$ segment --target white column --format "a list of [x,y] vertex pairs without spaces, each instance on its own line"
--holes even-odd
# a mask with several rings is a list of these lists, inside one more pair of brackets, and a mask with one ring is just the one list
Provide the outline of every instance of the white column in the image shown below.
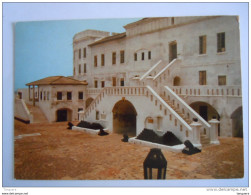
[[219,140],[218,139],[218,125],[220,122],[216,119],[211,119],[209,122],[211,126],[210,135],[210,143],[213,144],[220,144]]
[[190,125],[192,128],[192,138],[191,142],[194,144],[199,145],[201,145],[200,140],[201,123],[197,122],[198,121],[193,121]]

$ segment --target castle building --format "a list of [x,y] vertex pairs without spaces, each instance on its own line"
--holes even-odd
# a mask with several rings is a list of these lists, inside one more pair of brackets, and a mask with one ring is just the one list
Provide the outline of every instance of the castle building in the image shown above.
[[[58,118],[66,120],[85,120],[91,122],[97,122],[113,133],[126,133],[132,136],[139,135],[144,128],[151,129],[160,134],[170,131],[176,135],[181,141],[190,140],[194,143],[199,143],[200,139],[195,129],[195,123],[200,124],[200,133],[209,138],[214,144],[214,136],[242,136],[242,102],[239,27],[238,16],[202,16],[200,17],[179,17],[145,18],[136,22],[125,25],[125,33],[112,33],[94,30],[86,30],[76,34],[73,38],[73,74],[72,81],[76,82],[71,89],[72,93],[84,92],[82,101],[75,100],[69,101],[67,105],[54,98],[54,102],[47,105],[41,103],[38,97],[39,105],[44,112],[51,113],[46,115],[49,121],[58,121]],[[34,94],[37,89],[35,85],[40,85],[40,91],[51,85],[51,96],[61,91],[68,98],[69,85],[63,83],[56,85],[49,83],[43,84],[34,82],[27,85],[34,87]],[[64,109],[68,110],[68,117],[62,117],[58,111]],[[214,120],[219,122],[216,135],[213,132]]]

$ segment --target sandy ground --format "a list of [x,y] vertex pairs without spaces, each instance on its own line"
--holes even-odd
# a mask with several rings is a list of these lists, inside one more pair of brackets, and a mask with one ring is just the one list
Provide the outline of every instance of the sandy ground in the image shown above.
[[[66,122],[56,123],[48,124],[50,123],[25,124],[15,120],[15,136],[27,134],[36,134],[33,136],[28,136],[15,140],[15,152],[14,156],[15,162],[15,179],[43,180],[132,180],[143,179],[143,163],[150,149],[149,147],[122,142],[121,140],[123,136],[118,134],[110,134],[106,136],[91,135],[86,133],[76,131],[68,130]],[[166,179],[182,179],[239,178],[243,177],[244,172],[243,155],[243,139],[239,138],[220,138],[221,145],[210,145],[202,149],[201,153],[189,156],[181,153],[177,153],[161,150],[168,162]]]

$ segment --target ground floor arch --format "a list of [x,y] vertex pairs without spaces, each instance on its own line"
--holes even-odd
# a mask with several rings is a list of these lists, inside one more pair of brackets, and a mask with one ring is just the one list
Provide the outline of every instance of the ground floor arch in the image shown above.
[[113,113],[113,132],[115,133],[122,134],[126,134],[131,137],[134,136],[136,136],[136,129],[137,113],[135,108],[131,102],[127,100],[119,100],[114,106],[112,111]]
[[[189,105],[204,119],[204,120],[209,121],[214,117],[216,117],[217,120],[220,120],[220,116],[216,109],[212,106],[209,104],[205,102],[197,101],[198,102],[194,102]],[[220,123],[218,126],[218,134],[220,137]]]
[[60,108],[62,109],[58,109],[56,112],[56,120],[57,122],[70,121],[72,120],[72,110],[67,108]]
[[237,108],[234,112],[233,112],[231,116],[232,122],[232,133],[233,137],[243,137],[243,120],[242,107]]

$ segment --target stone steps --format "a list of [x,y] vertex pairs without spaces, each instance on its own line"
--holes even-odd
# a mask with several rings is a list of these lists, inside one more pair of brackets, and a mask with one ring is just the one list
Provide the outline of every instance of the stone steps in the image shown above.
[[29,105],[27,103],[27,107],[32,115],[33,115],[33,123],[47,123],[49,122],[42,110],[39,108],[41,107]]

